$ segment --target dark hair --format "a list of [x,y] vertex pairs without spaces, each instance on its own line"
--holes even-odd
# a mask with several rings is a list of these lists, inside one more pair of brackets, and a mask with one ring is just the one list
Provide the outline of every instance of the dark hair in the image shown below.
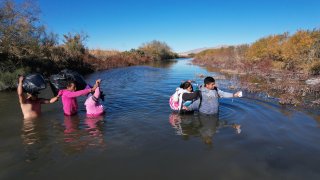
[[72,80],[68,80],[67,83],[67,87],[70,87],[72,83],[73,84],[76,86],[77,85],[76,81]]
[[183,83],[180,85],[180,88],[185,89],[189,88],[191,86],[192,88],[192,84],[189,82],[187,81]]
[[[215,83],[215,79],[212,77],[206,77],[204,80],[204,84],[205,86],[210,83]],[[217,87],[215,86],[213,90],[214,90],[218,91]]]
[[215,83],[215,79],[212,77],[206,77],[204,80],[204,84],[206,85],[213,82],[214,83]]

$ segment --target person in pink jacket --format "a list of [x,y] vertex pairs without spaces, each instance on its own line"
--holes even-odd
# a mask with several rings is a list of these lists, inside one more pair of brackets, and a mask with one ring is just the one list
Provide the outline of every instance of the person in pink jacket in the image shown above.
[[57,96],[51,99],[53,101],[58,101],[59,97],[62,97],[62,101],[64,113],[67,116],[71,116],[77,114],[78,106],[76,97],[87,95],[87,94],[95,91],[99,84],[101,80],[99,79],[100,80],[96,80],[96,82],[93,88],[76,91],[76,84],[74,81],[70,81],[67,86],[67,89],[60,90]]
[[88,118],[89,117],[96,117],[101,115],[104,114],[104,108],[102,104],[100,104],[99,100],[101,92],[100,91],[100,81],[98,82],[98,86],[95,90],[93,95],[91,94],[89,94],[87,100],[86,98],[85,104]]

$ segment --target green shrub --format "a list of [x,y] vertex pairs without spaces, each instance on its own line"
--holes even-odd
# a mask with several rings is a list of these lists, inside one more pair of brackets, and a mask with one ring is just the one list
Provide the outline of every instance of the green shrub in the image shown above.
[[0,91],[3,90],[16,88],[17,85],[18,75],[23,75],[25,74],[27,70],[20,68],[22,69],[18,69],[12,72],[0,72]]

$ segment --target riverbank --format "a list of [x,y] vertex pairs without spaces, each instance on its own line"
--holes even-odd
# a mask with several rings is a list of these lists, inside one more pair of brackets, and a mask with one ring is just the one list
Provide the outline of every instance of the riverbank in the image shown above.
[[199,65],[206,68],[209,71],[219,72],[223,75],[214,77],[217,79],[222,79],[234,77],[238,79],[237,87],[230,86],[229,89],[239,88],[248,92],[253,93],[262,93],[266,95],[266,97],[272,97],[277,99],[278,103],[283,104],[287,104],[297,106],[305,106],[307,107],[320,106],[320,76],[311,75],[306,73],[274,70],[270,71],[264,71],[258,68],[245,69],[239,68],[228,68],[222,67],[216,64],[204,63],[200,64],[198,59],[194,59],[193,64]]
[[[15,59],[13,60],[9,58],[7,53],[4,61],[0,62],[0,67],[2,71],[0,73],[0,91],[7,90],[11,90],[16,88],[16,83],[18,75],[23,75],[31,73],[41,73],[47,78],[51,75],[57,73],[63,69],[69,69],[74,70],[83,75],[89,74],[98,71],[111,69],[121,67],[125,67],[144,64],[150,62],[161,61],[165,61],[168,59],[173,59],[177,57],[176,53],[171,52],[170,48],[166,49],[167,45],[163,42],[153,41],[146,44],[148,47],[143,46],[138,49],[133,49],[129,51],[119,52],[121,51],[93,50],[85,50],[75,55],[68,53],[68,48],[64,47],[52,47],[52,52],[43,60],[40,59],[44,57],[36,57],[39,59]],[[161,52],[156,52],[155,49],[161,49]],[[56,51],[55,50],[61,51],[63,55]]]
[[301,105],[303,106],[308,105],[319,105],[320,87],[320,29],[314,29],[312,30],[299,30],[291,35],[287,32],[280,34],[270,35],[259,39],[251,44],[244,44],[236,46],[227,46],[219,48],[206,50],[194,55],[193,63],[199,65],[225,73],[238,75],[240,80],[240,86],[250,92],[265,92],[269,96],[273,96],[279,98],[279,103],[284,104]]

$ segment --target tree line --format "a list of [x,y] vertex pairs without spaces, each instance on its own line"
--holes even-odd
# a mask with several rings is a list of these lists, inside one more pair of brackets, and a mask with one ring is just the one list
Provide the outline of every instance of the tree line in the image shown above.
[[66,68],[75,70],[83,74],[89,73],[98,70],[122,66],[129,66],[152,61],[176,58],[177,54],[172,52],[171,48],[164,42],[157,41],[155,40],[144,44],[139,48],[124,52],[114,51],[115,52],[100,50],[89,50],[84,43],[88,40],[88,34],[81,32],[69,32],[59,37],[59,35],[53,32],[48,32],[45,26],[41,23],[40,16],[40,10],[36,3],[29,1],[24,1],[18,4],[12,0],[0,0],[0,90],[12,88],[16,88],[16,79],[18,74],[23,74],[33,72],[39,72],[48,76],[61,70]]

